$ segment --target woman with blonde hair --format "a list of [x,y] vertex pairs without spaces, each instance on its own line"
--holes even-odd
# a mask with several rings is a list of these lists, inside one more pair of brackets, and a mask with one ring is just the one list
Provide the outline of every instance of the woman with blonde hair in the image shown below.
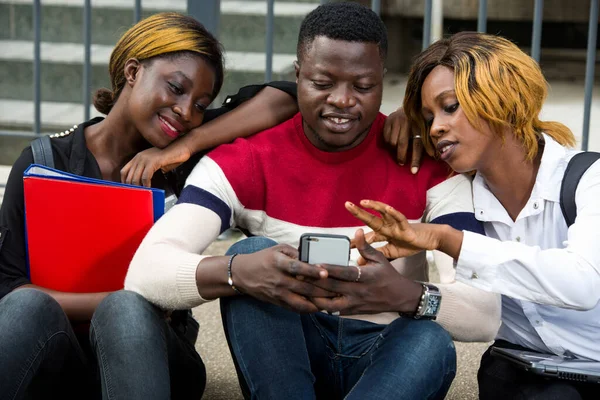
[[[399,212],[384,204],[367,200],[360,202],[364,208],[378,212],[379,217],[347,202],[346,208],[375,231],[368,236],[370,241],[387,240],[388,244],[380,250],[390,258],[407,256],[423,250],[439,250],[455,258],[456,279],[477,288],[502,294],[502,323],[494,345],[582,359],[600,361],[600,231],[600,163],[596,162],[583,174],[575,194],[577,217],[569,227],[561,210],[560,189],[568,163],[577,152],[571,148],[576,143],[572,132],[561,123],[540,121],[539,115],[547,93],[547,83],[537,63],[508,40],[488,34],[463,32],[433,44],[416,58],[409,76],[403,107],[409,121],[428,152],[447,162],[457,173],[474,174],[472,185],[475,214],[484,227],[486,236],[454,229],[447,225],[411,224]],[[481,399],[528,398],[553,399],[597,398],[598,389],[590,384],[547,380],[519,369],[508,361],[492,356],[489,349],[483,356],[478,376]]]
[[[3,399],[40,398],[93,398],[102,394],[103,398],[135,399],[200,398],[206,382],[204,364],[193,347],[199,327],[188,311],[176,311],[168,315],[134,293],[123,291],[112,293],[64,293],[32,284],[28,277],[24,225],[23,171],[33,162],[32,149],[28,146],[14,164],[9,177],[0,214],[0,386]],[[55,168],[86,177],[140,184],[145,178],[133,171],[122,172],[122,168],[137,154],[150,148],[164,148],[181,135],[200,136],[209,131],[212,136],[204,141],[212,146],[266,129],[290,117],[296,110],[294,98],[282,90],[267,86],[248,101],[236,108],[207,109],[221,89],[224,75],[222,48],[217,39],[193,18],[177,13],[159,13],[139,22],[122,36],[111,55],[109,69],[112,88],[97,91],[93,105],[107,117],[91,119],[52,137],[51,147]],[[166,180],[162,174],[155,175],[152,186],[176,193],[183,185],[186,173],[177,173]],[[236,105],[249,97],[247,91],[234,97]]]

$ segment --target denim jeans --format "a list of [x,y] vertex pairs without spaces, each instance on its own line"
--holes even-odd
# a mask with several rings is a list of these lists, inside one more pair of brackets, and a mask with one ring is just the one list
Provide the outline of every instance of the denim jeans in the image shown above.
[[99,391],[95,381],[95,366],[84,353],[79,341],[87,341],[85,335],[78,340],[68,319],[61,307],[52,297],[38,290],[26,288],[14,291],[5,296],[0,302],[0,399],[52,399],[56,398],[67,399],[93,398]]
[[[573,382],[547,379],[521,369],[509,361],[491,355],[491,346],[482,356],[478,377],[480,400],[502,400],[506,399],[527,400],[567,400],[596,399],[600,398],[600,385],[588,383]],[[495,346],[530,351],[531,350],[503,340],[499,340],[494,343]]]
[[128,291],[120,291],[112,294],[102,301],[94,313],[90,334],[90,341],[97,357],[102,385],[103,399],[115,400],[120,399],[126,400],[139,399],[147,400],[156,399],[200,399],[205,388],[206,376],[204,365],[193,344],[186,335],[185,329],[193,329],[189,324],[197,324],[190,315],[185,328],[174,327],[166,320],[164,312],[152,305],[139,294]]
[[[221,308],[225,330],[245,398],[257,399],[412,399],[442,399],[450,387],[456,371],[456,357],[454,345],[448,333],[435,322],[404,319],[397,319],[387,326],[320,313],[301,315],[278,306],[260,301],[249,296],[237,296],[221,299]],[[272,240],[256,237],[237,242],[227,253],[250,253],[275,245]]]

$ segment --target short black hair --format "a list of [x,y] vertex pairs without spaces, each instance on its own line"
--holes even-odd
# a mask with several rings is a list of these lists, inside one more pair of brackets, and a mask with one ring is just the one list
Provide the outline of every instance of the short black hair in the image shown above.
[[300,26],[297,48],[297,56],[300,63],[304,54],[316,37],[323,36],[330,39],[354,42],[374,43],[378,45],[381,58],[385,61],[387,54],[387,33],[385,25],[379,16],[370,9],[358,3],[343,2],[341,3],[327,3],[316,8],[307,15]]

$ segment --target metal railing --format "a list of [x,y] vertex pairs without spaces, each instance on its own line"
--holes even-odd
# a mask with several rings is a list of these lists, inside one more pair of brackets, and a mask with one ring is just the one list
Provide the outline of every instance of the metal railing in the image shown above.
[[[33,0],[33,22],[34,36],[33,79],[34,121],[32,136],[37,136],[41,134],[41,31],[42,19],[41,21],[42,9],[41,0]],[[83,120],[86,121],[90,119],[90,110],[91,102],[90,93],[92,89],[91,84],[91,46],[92,42],[91,25],[91,17],[92,9],[91,0],[84,0],[83,9],[83,27],[84,49],[83,78],[82,86],[84,111]],[[142,7],[141,0],[135,0],[134,7],[134,23],[140,21]],[[11,136],[26,136],[28,133],[21,132],[17,133],[0,131],[0,135]]]
[[[594,81],[599,4],[599,0],[590,0],[590,11],[586,60],[584,104],[584,116],[582,138],[582,149],[587,151],[589,142],[590,117],[592,96]],[[41,42],[41,0],[33,0],[34,55],[33,62],[33,77],[34,121],[32,136],[41,134],[41,76],[40,72],[41,66],[40,46]],[[91,70],[90,50],[91,46],[91,15],[92,11],[91,0],[84,0],[83,15],[84,61],[83,66],[83,91],[84,121],[90,118]],[[208,30],[218,35],[220,14],[220,0],[187,0],[187,12],[205,25]],[[265,81],[271,81],[273,70],[274,10],[275,0],[265,0],[267,4],[265,50],[266,59],[265,70]],[[539,63],[541,50],[542,25],[544,0],[535,0],[532,35],[531,56]],[[425,48],[431,44],[432,38],[432,13],[434,0],[424,0],[423,36],[422,47]],[[487,28],[487,0],[479,0],[477,30],[484,33]],[[142,12],[142,0],[134,0],[134,22],[140,21]],[[381,13],[381,0],[371,0],[371,7],[377,13]],[[0,135],[14,135],[16,133],[0,132]],[[320,0],[322,5],[327,0]],[[441,8],[441,0],[437,6]]]
[[590,9],[586,63],[585,86],[583,133],[582,136],[582,149],[587,151],[589,140],[590,116],[593,86],[595,75],[596,47],[599,5],[599,0],[591,0]]

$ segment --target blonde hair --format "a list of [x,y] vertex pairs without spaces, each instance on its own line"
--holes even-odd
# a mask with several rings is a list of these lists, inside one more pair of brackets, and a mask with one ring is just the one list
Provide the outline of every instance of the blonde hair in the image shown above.
[[526,151],[527,159],[532,160],[539,151],[538,143],[543,131],[563,146],[575,146],[575,138],[570,129],[561,123],[541,121],[538,117],[547,95],[547,83],[537,63],[510,41],[501,37],[477,32],[462,32],[436,42],[417,56],[410,71],[403,106],[408,118],[416,124],[421,133],[426,150],[431,156],[435,153],[426,123],[421,112],[421,88],[429,73],[438,65],[446,66],[454,71],[454,88],[461,107],[470,123],[477,129],[481,129],[480,118],[487,122],[494,132],[503,139],[505,130],[509,128],[522,143]]
[[102,88],[94,94],[94,106],[101,113],[108,114],[119,96],[126,82],[124,71],[126,61],[134,57],[141,62],[158,57],[188,53],[199,55],[214,69],[216,77],[213,92],[213,100],[221,89],[224,73],[222,47],[216,38],[205,29],[203,25],[193,18],[179,13],[168,12],[155,14],[137,23],[126,32],[117,43],[110,57],[109,68],[112,90]]

